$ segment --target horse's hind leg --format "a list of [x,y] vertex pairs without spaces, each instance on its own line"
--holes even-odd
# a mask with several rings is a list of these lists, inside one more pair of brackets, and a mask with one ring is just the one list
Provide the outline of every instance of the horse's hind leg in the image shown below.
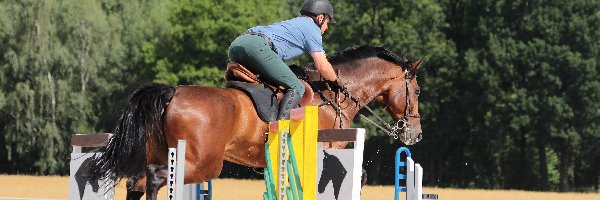
[[129,190],[128,188],[126,196],[126,200],[140,200],[141,198],[144,194],[144,192]]
[[163,165],[159,165],[151,164],[147,166],[146,175],[146,190],[147,200],[156,200],[157,198],[157,194],[160,188],[165,185],[167,180],[168,172],[167,166]]
[[144,171],[139,174],[135,176],[128,178],[126,185],[127,189],[126,200],[140,200],[143,195],[144,195],[146,178],[145,180],[146,172]]

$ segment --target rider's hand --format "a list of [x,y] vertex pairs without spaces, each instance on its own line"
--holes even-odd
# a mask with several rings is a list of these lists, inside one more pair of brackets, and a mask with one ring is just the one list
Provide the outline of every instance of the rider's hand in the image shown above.
[[334,83],[343,91],[347,90],[346,83],[344,82],[339,78],[337,78]]

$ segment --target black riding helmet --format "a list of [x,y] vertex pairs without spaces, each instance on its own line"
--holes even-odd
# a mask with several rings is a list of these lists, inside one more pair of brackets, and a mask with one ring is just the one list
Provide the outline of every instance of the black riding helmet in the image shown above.
[[326,14],[330,19],[330,23],[335,23],[335,21],[333,17],[333,8],[329,1],[327,0],[307,0],[302,4],[301,8],[300,13],[304,15],[316,16],[317,15],[322,14]]

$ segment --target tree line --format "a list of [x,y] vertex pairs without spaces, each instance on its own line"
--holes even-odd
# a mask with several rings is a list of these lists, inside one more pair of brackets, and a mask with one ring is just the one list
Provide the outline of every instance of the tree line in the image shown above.
[[[554,0],[546,1],[434,0],[412,1],[330,0],[334,4],[336,21],[324,36],[324,45],[329,54],[351,47],[366,44],[384,46],[396,53],[414,59],[428,58],[417,77],[422,90],[419,103],[424,140],[411,148],[413,155],[424,167],[425,185],[448,187],[539,190],[548,191],[591,191],[600,188],[600,80],[600,2],[580,0],[566,1]],[[250,27],[269,24],[296,16],[302,0],[269,1],[153,0],[67,0],[27,1],[7,0],[0,3],[0,173],[55,174],[68,175],[71,133],[111,132],[118,115],[120,107],[132,90],[144,82],[155,82],[173,85],[188,84],[222,87],[229,42]],[[364,121],[356,119],[352,127],[366,127],[368,131],[364,167],[368,170],[368,184],[393,184],[393,153],[402,144],[379,132]],[[222,177],[261,177],[251,170],[228,164]],[[293,62],[303,66],[311,61],[307,56]]]

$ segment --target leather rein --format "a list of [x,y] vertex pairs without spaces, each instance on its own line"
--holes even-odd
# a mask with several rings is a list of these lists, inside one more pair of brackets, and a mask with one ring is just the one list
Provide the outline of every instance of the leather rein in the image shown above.
[[[383,118],[367,105],[362,103],[360,99],[351,95],[344,83],[325,81],[324,83],[328,90],[333,91],[336,95],[331,99],[336,99],[333,101],[329,100],[317,86],[316,88],[313,82],[307,81],[312,88],[318,93],[323,102],[318,106],[321,107],[327,105],[331,106],[336,112],[336,120],[340,119],[339,128],[343,128],[343,123],[342,116],[351,123],[349,117],[342,110],[346,108],[341,108],[341,103],[347,99],[349,99],[356,104],[357,108],[362,106],[379,120],[381,124],[375,122],[361,113],[359,113],[360,117],[362,118],[395,139],[398,139],[400,131],[407,133],[410,133],[411,128],[408,122],[409,118],[420,118],[420,116],[412,114],[412,107],[410,104],[410,81],[417,76],[411,76],[411,75],[407,68],[404,70],[406,98],[406,104],[404,112],[404,117],[396,121],[391,124],[386,122]],[[404,138],[400,138],[405,143],[410,140],[411,136],[406,134]],[[341,93],[346,98],[341,101]],[[397,77],[393,79],[399,78]]]

